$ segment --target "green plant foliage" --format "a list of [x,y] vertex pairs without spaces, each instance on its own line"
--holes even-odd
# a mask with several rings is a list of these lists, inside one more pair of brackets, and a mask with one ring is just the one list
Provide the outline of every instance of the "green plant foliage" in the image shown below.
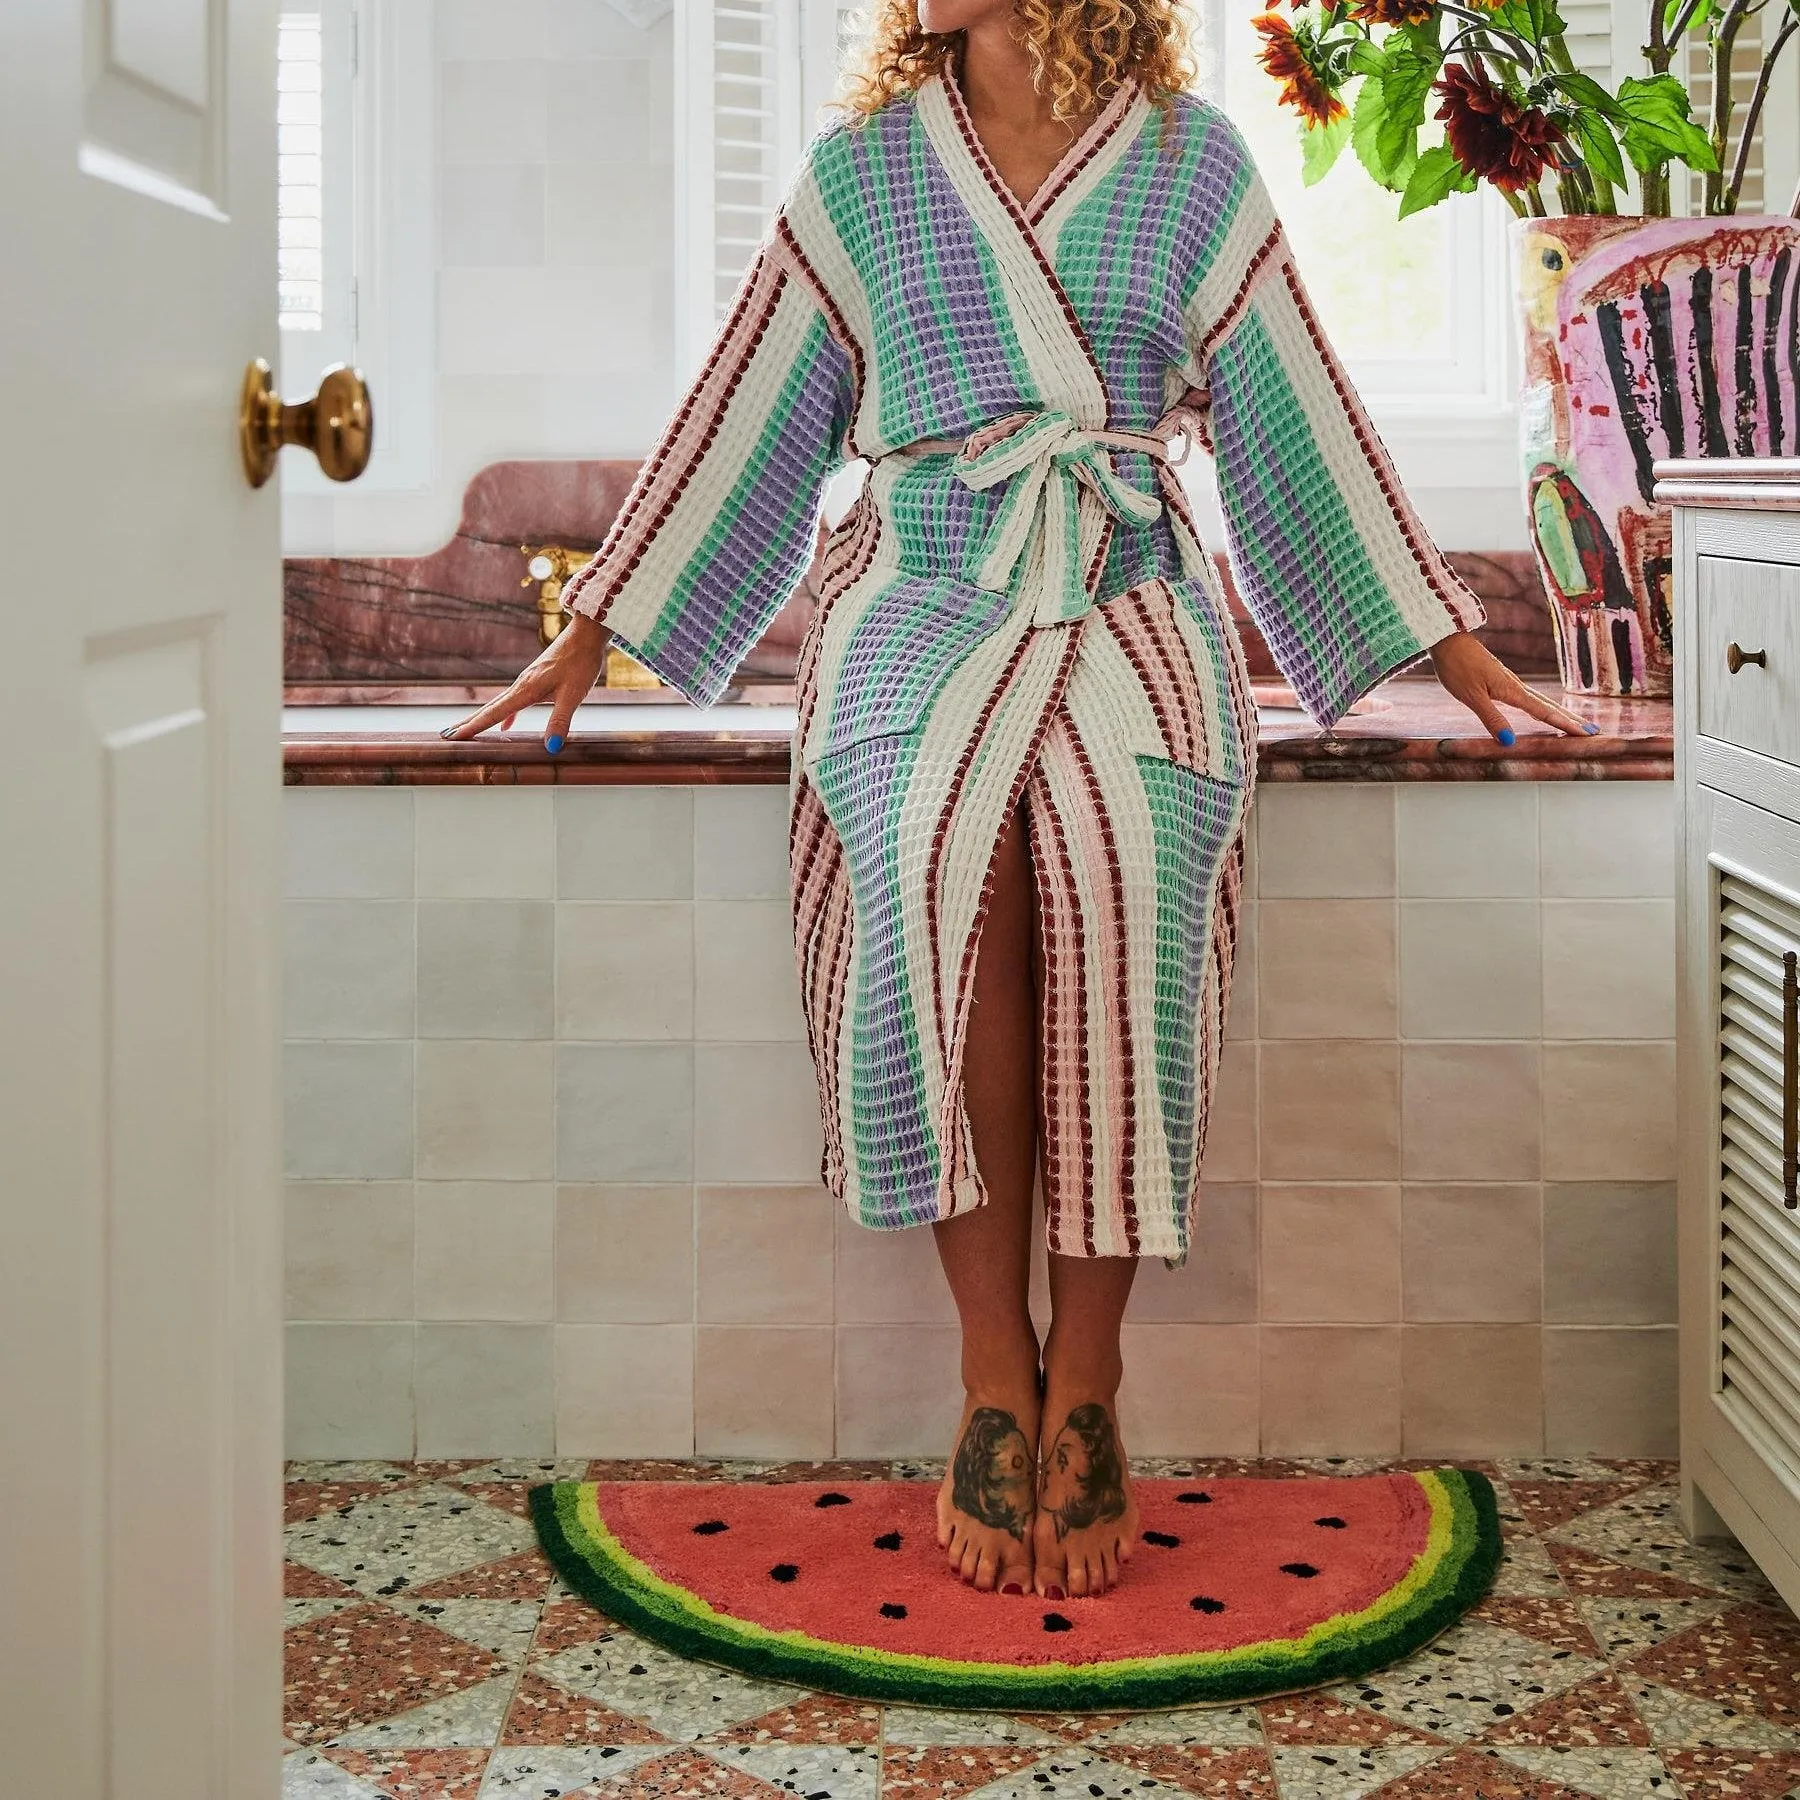
[[1398,213],[1403,218],[1437,203],[1452,191],[1472,192],[1477,185],[1477,178],[1462,166],[1447,145],[1438,145],[1427,149],[1419,156],[1405,187]]
[[1688,91],[1674,75],[1665,72],[1647,79],[1629,77],[1621,83],[1617,103],[1626,121],[1622,136],[1625,151],[1639,171],[1651,169],[1674,157],[1701,171],[1716,172],[1720,166],[1708,135],[1691,118]]
[[1347,111],[1327,126],[1304,126],[1300,132],[1302,157],[1302,179],[1304,185],[1311,186],[1322,180],[1336,162],[1345,144],[1351,137],[1352,115]]

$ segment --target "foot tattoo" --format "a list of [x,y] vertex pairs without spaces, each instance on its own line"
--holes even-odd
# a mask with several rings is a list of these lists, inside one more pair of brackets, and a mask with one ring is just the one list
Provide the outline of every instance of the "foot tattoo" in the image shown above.
[[[1040,1510],[1053,1520],[1058,1541],[1073,1531],[1120,1519],[1126,1511],[1125,1470],[1111,1418],[1103,1405],[1094,1401],[1074,1408],[1044,1453],[1040,1467]],[[1059,1497],[1053,1503],[1050,1497],[1053,1488]]]
[[1031,1449],[1015,1416],[1002,1409],[983,1406],[974,1410],[954,1456],[951,1496],[953,1506],[975,1522],[1005,1531],[1022,1542],[1031,1519]]

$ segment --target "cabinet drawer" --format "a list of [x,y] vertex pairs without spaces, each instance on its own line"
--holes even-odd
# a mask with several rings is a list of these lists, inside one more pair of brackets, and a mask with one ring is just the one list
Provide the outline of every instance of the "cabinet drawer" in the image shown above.
[[[1695,674],[1699,733],[1800,766],[1800,565],[1703,555],[1697,559]],[[1762,655],[1762,662],[1743,660],[1734,674],[1730,666],[1732,645],[1746,656]]]

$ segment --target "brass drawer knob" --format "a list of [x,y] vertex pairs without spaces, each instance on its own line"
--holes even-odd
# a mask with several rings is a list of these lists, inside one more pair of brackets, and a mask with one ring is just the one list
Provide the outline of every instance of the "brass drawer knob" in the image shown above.
[[1735,675],[1745,666],[1752,664],[1766,668],[1767,664],[1767,655],[1765,650],[1745,651],[1734,641],[1728,644],[1725,658],[1728,672]]
[[247,480],[254,488],[264,485],[274,471],[279,450],[289,443],[313,450],[326,477],[339,482],[354,480],[367,467],[372,446],[372,410],[368,388],[359,370],[334,363],[322,373],[317,394],[303,402],[284,402],[276,391],[270,366],[260,356],[247,365],[240,401],[239,426],[240,451]]

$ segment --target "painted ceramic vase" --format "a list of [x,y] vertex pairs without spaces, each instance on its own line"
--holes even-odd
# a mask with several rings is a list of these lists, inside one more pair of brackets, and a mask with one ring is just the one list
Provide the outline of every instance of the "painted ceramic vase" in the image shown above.
[[1524,375],[1520,396],[1521,471],[1532,541],[1552,614],[1564,687],[1583,694],[1653,696],[1670,694],[1672,661],[1670,509],[1652,502],[1652,463],[1660,457],[1792,456],[1800,452],[1800,219],[1775,214],[1681,219],[1574,215],[1512,222],[1513,271],[1523,331]]

